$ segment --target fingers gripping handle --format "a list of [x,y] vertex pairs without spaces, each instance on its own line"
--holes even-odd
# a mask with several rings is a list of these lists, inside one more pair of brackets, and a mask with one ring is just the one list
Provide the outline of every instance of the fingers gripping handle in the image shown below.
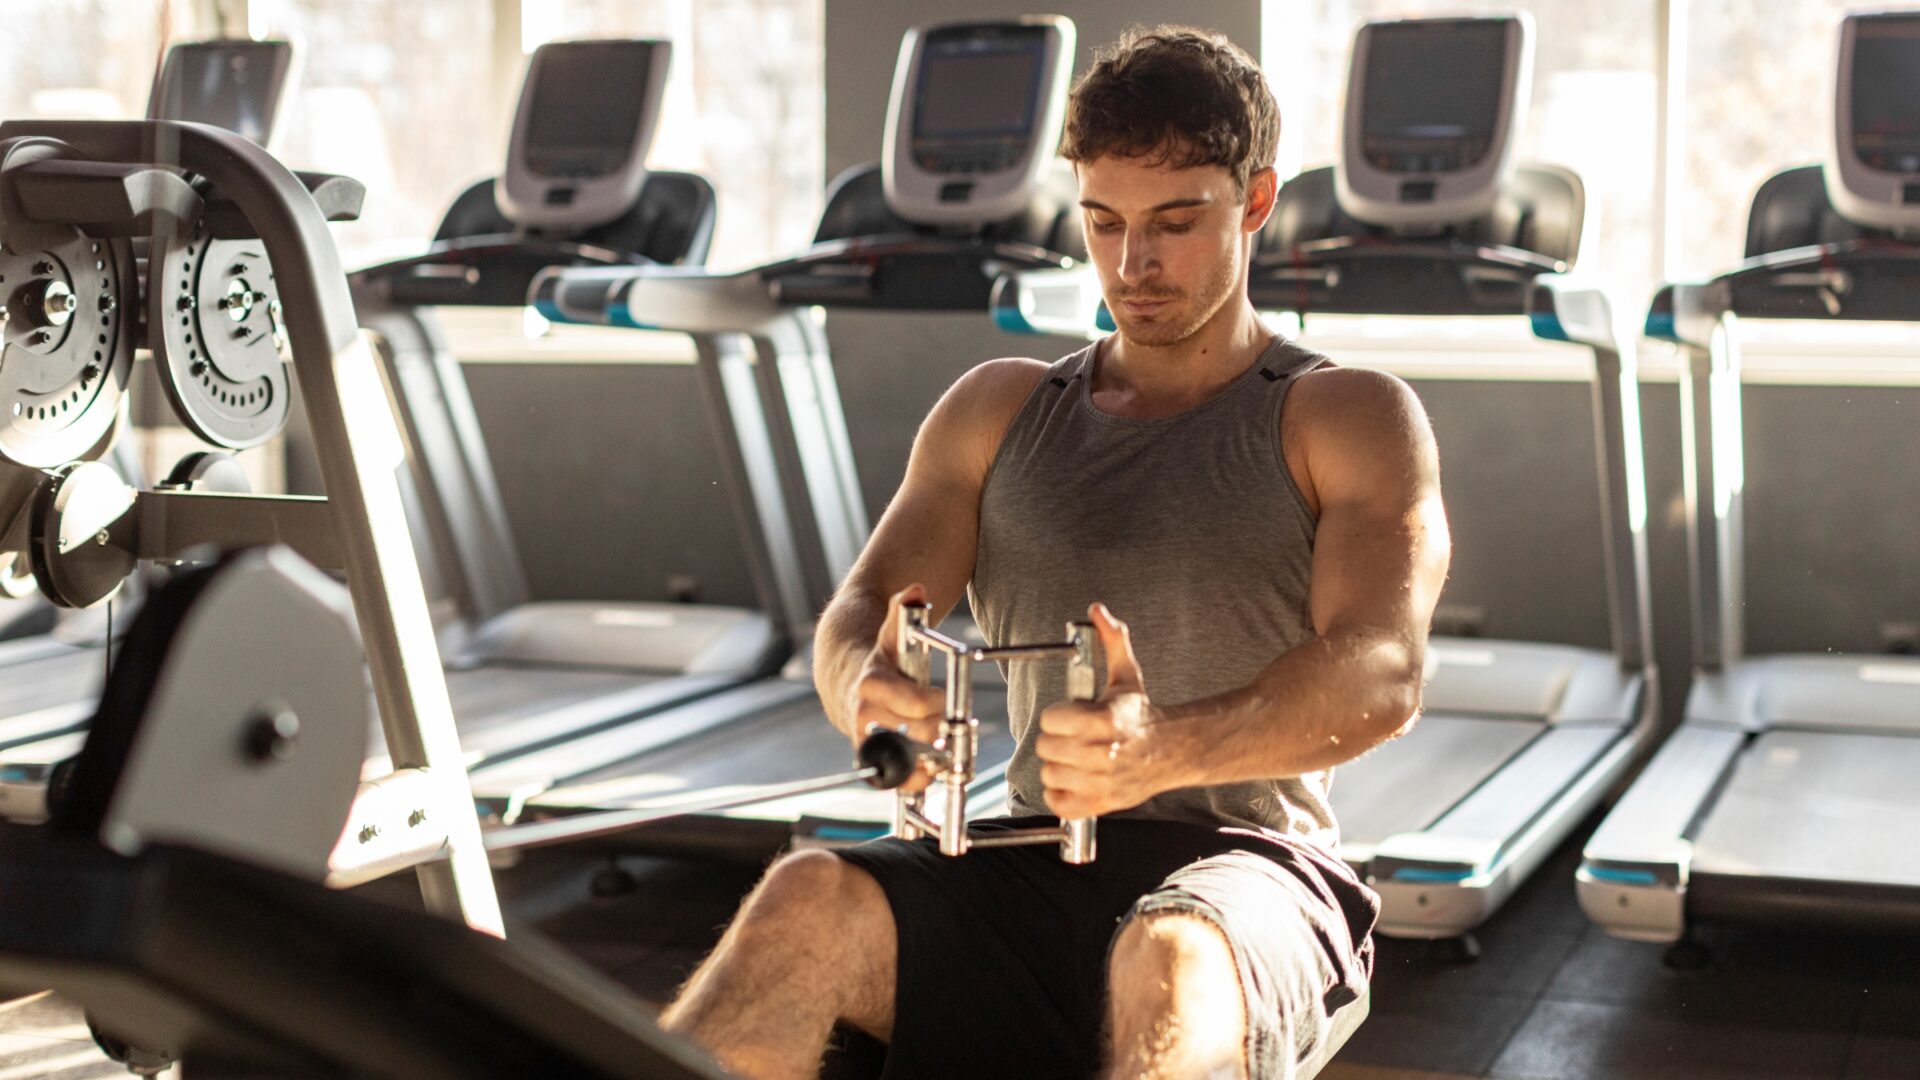
[[[1096,647],[1098,638],[1093,624],[1083,621],[1072,621],[1067,624],[1067,636],[1073,647],[1068,670],[1068,694],[1071,700],[1085,702],[1096,700],[1099,690],[1096,668]],[[1061,828],[1060,854],[1063,861],[1077,865],[1093,862],[1096,854],[1096,819],[1092,818],[1062,819]]]

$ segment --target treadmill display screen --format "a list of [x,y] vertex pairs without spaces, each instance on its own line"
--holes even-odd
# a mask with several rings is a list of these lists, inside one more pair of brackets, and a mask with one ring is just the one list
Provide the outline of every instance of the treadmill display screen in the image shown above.
[[1474,19],[1374,26],[1367,51],[1361,106],[1362,153],[1373,167],[1387,173],[1438,173],[1472,168],[1489,153],[1498,118],[1507,65],[1508,30],[1504,19]]
[[989,38],[932,39],[923,55],[915,99],[912,148],[921,166],[935,172],[989,172],[1011,167],[1022,158],[1035,123],[1045,54],[1045,39],[1037,34],[1014,34]]
[[530,172],[548,177],[581,178],[602,176],[617,171],[632,155],[642,116],[646,110],[652,48],[645,42],[585,42],[549,46],[542,56],[525,129],[525,163]]
[[177,45],[168,55],[154,116],[159,119],[205,123],[234,132],[258,144],[265,144],[272,134],[271,127],[290,57],[290,49],[281,42],[224,42]]
[[1887,17],[1862,19],[1856,32],[1849,89],[1850,109],[1849,123],[1855,156],[1867,167],[1907,175],[1920,175],[1920,19]]

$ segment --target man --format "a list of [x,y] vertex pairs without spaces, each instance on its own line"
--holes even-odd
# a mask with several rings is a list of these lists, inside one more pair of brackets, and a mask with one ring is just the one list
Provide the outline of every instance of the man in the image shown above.
[[1328,1015],[1366,986],[1377,900],[1339,861],[1327,794],[1332,769],[1405,730],[1417,713],[1427,628],[1450,552],[1431,433],[1416,397],[1392,376],[1338,367],[1273,335],[1257,317],[1245,290],[1251,242],[1275,207],[1278,111],[1257,65],[1220,35],[1184,27],[1134,31],[1101,55],[1072,91],[1064,155],[1076,165],[1089,249],[1119,332],[1054,364],[1007,358],[973,368],[936,405],[920,431],[902,487],[819,625],[815,679],[835,724],[856,742],[877,724],[934,738],[942,699],[899,675],[894,640],[902,603],[921,600],[943,617],[970,587],[973,610],[993,643],[1056,640],[1065,621],[1090,612],[1105,654],[1105,693],[1096,703],[1065,703],[1065,664],[1012,666],[1008,707],[1018,746],[1009,771],[1014,815],[1100,816],[1098,861],[1069,867],[1051,846],[979,849],[957,859],[901,840],[788,857],[775,865],[662,1021],[749,1078],[813,1075],[835,1024],[888,1042],[887,1077],[1285,1076],[1324,1039]]

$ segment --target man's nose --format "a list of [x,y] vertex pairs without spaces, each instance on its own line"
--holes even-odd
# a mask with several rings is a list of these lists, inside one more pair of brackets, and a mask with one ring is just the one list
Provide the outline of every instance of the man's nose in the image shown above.
[[1157,256],[1152,242],[1144,229],[1129,229],[1124,236],[1119,271],[1121,279],[1129,285],[1139,284],[1151,278],[1158,269]]

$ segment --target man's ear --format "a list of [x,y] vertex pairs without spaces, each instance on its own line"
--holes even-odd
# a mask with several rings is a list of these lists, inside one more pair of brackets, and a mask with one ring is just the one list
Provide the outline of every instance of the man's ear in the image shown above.
[[1248,179],[1243,213],[1242,230],[1248,233],[1256,233],[1264,227],[1275,207],[1279,183],[1276,169],[1270,166],[1255,171]]

